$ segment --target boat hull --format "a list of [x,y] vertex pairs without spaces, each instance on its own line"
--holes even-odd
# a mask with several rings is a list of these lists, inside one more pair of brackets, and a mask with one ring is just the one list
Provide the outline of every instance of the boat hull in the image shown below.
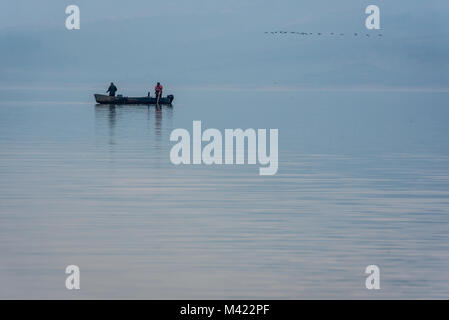
[[[97,103],[102,104],[146,104],[144,105],[153,104],[157,103],[156,97],[125,97],[117,96],[117,97],[99,94],[95,94],[95,99]],[[166,97],[162,97],[158,100],[160,105],[171,105],[174,98],[171,94]]]

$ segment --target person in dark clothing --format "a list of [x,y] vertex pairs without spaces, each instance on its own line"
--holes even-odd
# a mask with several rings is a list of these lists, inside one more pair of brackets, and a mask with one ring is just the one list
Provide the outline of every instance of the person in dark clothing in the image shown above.
[[113,83],[112,81],[107,91],[108,93],[109,91],[109,96],[115,96],[116,90],[117,92],[117,88]]

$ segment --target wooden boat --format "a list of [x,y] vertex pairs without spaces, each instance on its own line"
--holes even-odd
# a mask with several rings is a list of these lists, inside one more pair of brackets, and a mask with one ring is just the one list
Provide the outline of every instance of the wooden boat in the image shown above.
[[[94,94],[96,102],[100,104],[147,104],[145,105],[152,104],[157,104],[156,97],[125,97],[120,95],[116,96],[111,96],[99,94]],[[174,95],[167,95],[169,96],[159,98],[159,105],[171,105],[174,99]]]

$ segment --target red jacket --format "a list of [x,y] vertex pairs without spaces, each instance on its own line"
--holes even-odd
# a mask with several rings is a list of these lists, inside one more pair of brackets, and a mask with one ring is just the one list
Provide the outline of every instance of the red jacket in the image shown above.
[[156,93],[161,92],[162,92],[163,86],[161,85],[156,85],[155,88],[155,92],[158,92]]

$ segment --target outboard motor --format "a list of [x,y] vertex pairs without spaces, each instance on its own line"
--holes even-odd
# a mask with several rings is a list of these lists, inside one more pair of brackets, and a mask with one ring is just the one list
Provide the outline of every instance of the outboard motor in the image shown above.
[[169,103],[171,104],[174,99],[174,96],[172,95],[167,95],[168,100],[169,98]]

